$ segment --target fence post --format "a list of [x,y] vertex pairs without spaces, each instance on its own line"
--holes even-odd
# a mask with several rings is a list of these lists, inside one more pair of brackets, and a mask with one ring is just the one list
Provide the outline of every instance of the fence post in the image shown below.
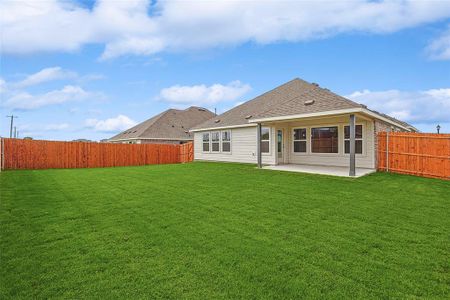
[[3,138],[0,137],[0,173],[3,169],[3,163],[4,159],[3,152],[4,152],[3,147]]
[[387,131],[386,134],[386,172],[389,172],[389,131]]

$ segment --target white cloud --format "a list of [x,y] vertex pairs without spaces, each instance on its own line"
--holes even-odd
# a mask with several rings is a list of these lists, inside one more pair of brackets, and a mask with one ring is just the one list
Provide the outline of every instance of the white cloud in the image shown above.
[[218,84],[214,84],[210,86],[202,85],[185,86],[175,85],[161,90],[158,98],[165,101],[175,104],[190,105],[209,105],[227,101],[233,101],[238,99],[252,89],[250,85],[241,83],[240,81],[233,81],[226,85]]
[[0,1],[0,9],[4,12],[0,24],[3,32],[2,49],[7,53],[29,53],[47,51],[74,51],[87,44],[103,44],[105,48],[101,58],[108,59],[127,54],[140,55],[148,55],[164,51],[179,51],[240,44],[248,41],[264,44],[282,41],[296,42],[325,37],[347,32],[389,33],[450,17],[450,1],[366,1],[360,0],[323,2],[319,1],[160,1],[152,5],[149,0],[109,1],[99,0],[91,10],[67,1],[46,0],[48,1]]
[[60,67],[52,67],[48,68],[45,68],[38,72],[27,76],[26,78],[21,81],[14,84],[15,88],[22,88],[43,83],[45,82],[64,79],[68,79],[77,77],[77,74],[75,72],[64,70]]
[[[2,100],[0,107],[3,107],[18,110],[31,110],[50,105],[66,103],[67,102],[87,99],[89,97],[97,99],[105,99],[104,95],[100,93],[95,93],[86,91],[81,87],[76,84],[79,83],[92,80],[96,80],[104,78],[102,74],[89,74],[81,76],[74,72],[57,66],[45,68],[35,73],[27,75],[22,80],[14,82],[8,82],[0,77],[0,92],[2,95]],[[26,88],[48,82],[63,79],[70,79],[74,84],[69,84],[58,90],[54,90],[39,94],[32,94],[26,91]]]
[[96,131],[105,132],[116,132],[124,130],[132,127],[137,124],[135,121],[124,115],[119,115],[114,118],[109,118],[105,120],[91,119],[87,119],[85,122],[86,127],[91,128]]
[[29,93],[24,91],[20,91],[12,95],[3,102],[1,106],[12,109],[19,110],[31,110],[39,108],[50,105],[66,103],[72,101],[83,100],[89,97],[99,96],[85,90],[78,86],[68,85],[59,90],[54,90],[43,94],[35,95]]
[[450,26],[449,29],[445,32],[439,37],[435,40],[427,47],[427,51],[432,59],[443,60],[449,60],[450,58]]
[[4,79],[0,78],[0,93],[2,93],[6,92],[6,81]]
[[433,89],[422,91],[401,91],[397,90],[375,91],[363,90],[365,91],[357,91],[347,96],[347,98],[366,105],[370,108],[397,118],[404,121],[410,122],[414,124],[433,124],[449,122],[450,113],[450,88],[443,88],[441,89]]

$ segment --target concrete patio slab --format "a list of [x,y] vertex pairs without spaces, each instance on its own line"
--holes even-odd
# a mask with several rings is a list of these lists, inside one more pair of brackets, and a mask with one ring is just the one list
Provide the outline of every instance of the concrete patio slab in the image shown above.
[[[263,166],[263,169],[282,171],[296,172],[316,174],[336,176],[347,177],[352,177],[349,174],[349,167],[327,166],[311,165],[289,164],[284,164],[282,165],[277,165]],[[360,168],[356,168],[356,174],[353,178],[363,176],[372,173],[377,171],[374,169]]]

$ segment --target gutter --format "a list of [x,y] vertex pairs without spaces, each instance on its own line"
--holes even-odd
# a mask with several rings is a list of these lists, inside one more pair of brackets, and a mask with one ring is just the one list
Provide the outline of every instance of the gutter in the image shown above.
[[204,131],[217,130],[226,129],[237,128],[250,127],[254,127],[258,125],[256,124],[249,123],[247,124],[235,125],[216,127],[203,128],[193,129],[188,132],[197,132]]
[[293,115],[272,117],[255,119],[249,121],[249,123],[259,123],[277,121],[282,121],[298,119],[305,118],[314,117],[329,116],[343,114],[360,113],[368,115],[372,117],[383,121],[390,124],[394,125],[407,131],[412,131],[412,129],[401,124],[384,117],[365,108],[361,107],[356,108],[337,110],[329,111],[304,114],[299,114]]

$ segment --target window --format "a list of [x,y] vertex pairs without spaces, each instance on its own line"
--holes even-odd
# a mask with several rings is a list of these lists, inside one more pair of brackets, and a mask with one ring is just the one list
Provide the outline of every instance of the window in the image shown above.
[[338,127],[336,126],[334,127],[329,127],[311,128],[311,149],[313,153],[338,153]]
[[218,131],[211,133],[211,146],[212,152],[219,152],[220,150],[220,141],[219,136],[220,138],[220,132]]
[[293,139],[294,153],[306,153],[306,142],[307,144],[306,137],[306,128],[302,128],[298,129],[294,129],[293,132]]
[[261,152],[264,153],[269,153],[270,151],[270,128],[266,127],[262,127],[264,128],[261,128]]
[[203,152],[209,152],[210,142],[210,134],[208,133],[203,133]]
[[231,150],[231,131],[229,130],[227,131],[222,131],[222,151],[225,152],[230,152]]
[[[358,154],[362,154],[363,142],[363,134],[362,125],[355,125],[355,153]],[[351,152],[350,151],[350,126],[344,126],[344,149],[346,154]]]

